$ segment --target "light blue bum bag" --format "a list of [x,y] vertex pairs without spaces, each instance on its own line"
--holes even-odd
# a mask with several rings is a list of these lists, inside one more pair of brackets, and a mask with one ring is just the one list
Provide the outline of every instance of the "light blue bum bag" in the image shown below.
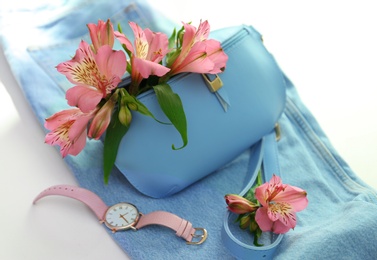
[[[213,93],[207,88],[205,78],[200,74],[189,73],[178,76],[169,81],[173,91],[180,94],[187,118],[189,143],[185,148],[178,150],[172,150],[171,145],[180,146],[182,142],[179,135],[173,126],[158,123],[151,118],[133,112],[133,119],[129,130],[120,145],[116,162],[116,166],[137,189],[147,195],[158,198],[169,196],[177,192],[208,175],[231,161],[273,129],[284,108],[286,98],[285,93],[285,83],[281,72],[273,58],[264,47],[259,33],[249,26],[238,26],[215,31],[209,36],[222,42],[222,48],[229,58],[224,72],[218,75],[223,83],[223,87]],[[152,90],[143,94],[139,98],[159,120],[168,122],[159,106],[156,96]]]

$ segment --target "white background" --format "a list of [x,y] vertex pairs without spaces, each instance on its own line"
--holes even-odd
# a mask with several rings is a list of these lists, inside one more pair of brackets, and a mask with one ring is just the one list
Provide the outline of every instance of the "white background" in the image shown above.
[[[377,125],[376,118],[377,106],[376,79],[377,59],[377,18],[373,1],[292,1],[199,1],[157,0],[154,5],[176,21],[192,21],[195,26],[202,19],[208,19],[213,29],[232,25],[247,24],[252,25],[263,34],[267,47],[274,55],[283,70],[296,86],[303,101],[314,115],[338,151],[360,178],[377,189]],[[1,176],[0,203],[2,207],[0,217],[0,259],[125,259],[125,254],[98,223],[95,216],[85,206],[73,200],[58,198],[60,203],[41,203],[32,207],[32,199],[46,187],[57,184],[76,184],[70,172],[55,149],[44,143],[44,134],[14,79],[2,54],[0,54],[0,168]]]

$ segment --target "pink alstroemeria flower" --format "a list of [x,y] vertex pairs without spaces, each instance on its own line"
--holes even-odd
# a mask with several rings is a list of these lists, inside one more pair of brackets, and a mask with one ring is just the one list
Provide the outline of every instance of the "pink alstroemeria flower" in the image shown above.
[[143,78],[147,78],[152,75],[155,75],[160,77],[165,75],[170,69],[160,64],[159,64],[168,52],[168,39],[166,35],[162,33],[157,33],[153,32],[149,29],[142,30],[140,26],[133,22],[129,23],[135,37],[134,43],[135,49],[130,40],[123,34],[119,32],[115,32],[116,37],[126,48],[131,54],[130,61],[132,85],[138,87]]
[[114,44],[114,31],[113,26],[109,19],[105,22],[101,20],[98,21],[98,25],[91,23],[87,25],[92,43],[94,52],[97,53],[98,49],[103,46],[106,45],[110,46],[112,48]]
[[46,143],[52,145],[59,145],[62,156],[65,157],[69,154],[76,155],[81,152],[84,147],[86,143],[87,127],[88,122],[95,116],[96,110],[94,110],[88,113],[84,113],[78,108],[74,108],[72,109],[64,110],[57,113],[46,119],[45,123],[45,127],[52,131],[46,135],[45,140]]
[[294,186],[283,184],[281,180],[278,176],[274,175],[273,176],[270,181],[263,184],[255,189],[255,196],[262,206],[256,212],[255,219],[262,231],[271,231],[280,234],[288,232],[291,228],[293,229],[296,225],[296,212],[300,211],[306,208],[308,204],[307,194],[306,191]]
[[225,198],[226,202],[230,211],[237,214],[243,214],[255,211],[258,207],[258,205],[257,205],[243,197],[235,194],[229,194],[225,196]]
[[228,57],[221,48],[220,42],[208,38],[210,30],[210,26],[207,20],[199,25],[198,30],[193,26],[187,23],[183,23],[185,31],[183,37],[181,52],[171,66],[170,76],[183,72],[204,73],[216,74],[221,72],[225,67]]
[[76,54],[72,60],[61,63],[57,66],[57,70],[61,73],[65,75],[70,82],[77,85],[68,90],[66,93],[66,98],[69,105],[79,107],[82,111],[86,113],[94,109],[102,99],[106,97],[119,84],[126,69],[126,57],[123,51],[113,51],[111,47],[107,45],[102,46],[97,50],[97,54],[94,54],[91,47],[85,41],[81,41],[79,48],[76,52]]

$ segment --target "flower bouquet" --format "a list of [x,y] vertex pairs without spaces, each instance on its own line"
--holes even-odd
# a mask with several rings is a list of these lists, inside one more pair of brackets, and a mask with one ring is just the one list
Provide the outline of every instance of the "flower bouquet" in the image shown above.
[[[104,136],[104,181],[107,182],[117,156],[118,147],[123,137],[127,132],[132,122],[133,115],[131,111],[150,117],[162,124],[172,124],[181,136],[182,144],[178,147],[173,144],[171,148],[175,150],[184,148],[188,144],[187,125],[185,113],[180,97],[173,91],[168,82],[169,79],[179,74],[188,72],[213,74],[220,73],[224,70],[228,57],[224,52],[219,42],[208,38],[210,27],[208,21],[201,22],[197,29],[189,23],[184,23],[180,30],[174,30],[169,38],[165,34],[142,28],[134,22],[129,23],[134,35],[134,43],[123,33],[119,25],[116,32],[110,20],[104,21],[99,20],[97,24],[88,24],[91,44],[81,41],[75,55],[71,60],[60,63],[57,67],[58,72],[62,73],[74,86],[66,92],[66,99],[72,108],[58,112],[46,119],[45,126],[50,132],[46,135],[45,142],[51,145],[59,145],[62,156],[77,155],[84,149],[87,137],[97,140]],[[164,122],[155,117],[153,113],[137,98],[140,94],[153,89],[160,106],[169,121]],[[115,40],[119,41],[124,50],[113,50]]]

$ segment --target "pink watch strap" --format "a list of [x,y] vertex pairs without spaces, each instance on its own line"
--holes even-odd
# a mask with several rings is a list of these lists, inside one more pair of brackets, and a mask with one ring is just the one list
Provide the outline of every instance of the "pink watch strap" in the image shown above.
[[163,211],[156,211],[142,216],[135,227],[139,229],[145,226],[155,224],[164,226],[174,230],[177,236],[183,238],[188,242],[192,241],[193,237],[197,237],[195,233],[197,229],[192,227],[192,224],[188,221],[181,218],[171,213]]
[[[198,245],[204,242],[207,237],[207,231],[203,228],[193,228],[191,223],[171,213],[162,211],[156,211],[151,213],[141,216],[135,228],[138,229],[148,225],[161,225],[167,227],[176,231],[176,235],[186,240],[188,244],[194,244]],[[104,215],[109,207],[105,204],[99,196],[92,192],[83,188],[69,185],[57,185],[49,188],[40,193],[33,201],[34,204],[43,197],[51,195],[59,195],[69,197],[80,201],[87,205],[96,215],[100,221],[104,221]],[[201,234],[194,234],[199,230]],[[194,237],[197,241],[193,241]]]
[[40,199],[46,196],[53,195],[59,195],[69,197],[80,201],[87,205],[96,215],[100,221],[102,221],[105,213],[108,208],[108,206],[103,202],[101,198],[94,193],[88,190],[79,187],[68,185],[57,185],[49,188],[40,193],[33,201],[34,204]]

